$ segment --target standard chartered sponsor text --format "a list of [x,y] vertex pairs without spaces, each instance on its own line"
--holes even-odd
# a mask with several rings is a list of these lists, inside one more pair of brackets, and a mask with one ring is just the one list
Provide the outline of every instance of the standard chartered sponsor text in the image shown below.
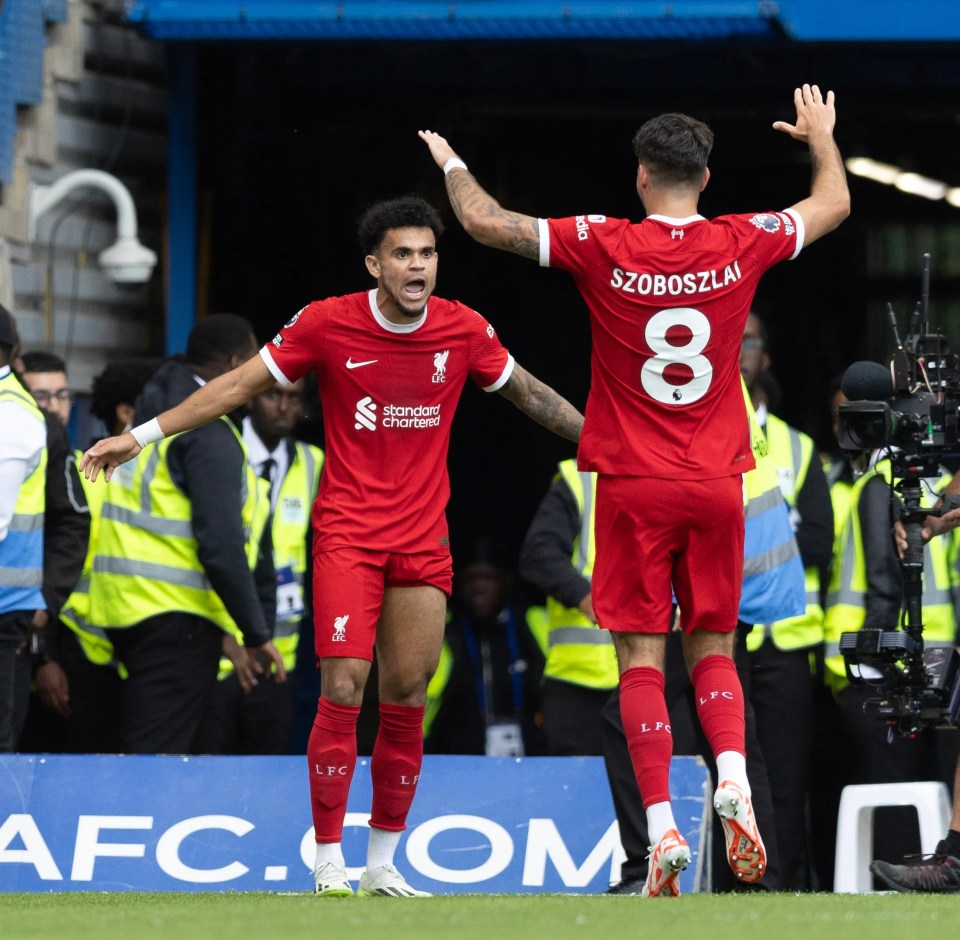
[[438,426],[440,422],[440,405],[401,406],[393,405],[386,405],[383,410],[382,424],[383,428],[426,428]]

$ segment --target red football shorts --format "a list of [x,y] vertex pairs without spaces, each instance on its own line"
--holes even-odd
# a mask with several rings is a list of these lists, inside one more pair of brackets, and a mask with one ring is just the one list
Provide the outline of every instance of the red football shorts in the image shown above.
[[731,632],[737,624],[743,572],[744,524],[742,477],[738,475],[702,481],[610,476],[599,476],[597,485],[595,530],[596,558],[592,581],[593,604],[600,626],[612,631],[656,634],[668,632],[671,626],[672,588],[681,612],[681,626],[686,633],[698,628],[718,632]]
[[372,661],[377,623],[380,616],[385,587],[434,586],[449,596],[452,588],[452,561],[448,550],[406,554],[381,551],[367,551],[351,548],[340,548],[316,553],[313,560],[313,596],[316,654],[318,658],[347,657]]

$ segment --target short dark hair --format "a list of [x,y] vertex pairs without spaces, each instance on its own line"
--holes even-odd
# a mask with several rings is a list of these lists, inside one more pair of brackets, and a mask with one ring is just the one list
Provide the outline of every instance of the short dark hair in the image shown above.
[[144,386],[162,362],[161,358],[136,357],[111,362],[93,379],[90,406],[91,413],[110,428],[115,420],[116,407],[122,404],[135,405],[137,399]]
[[430,228],[437,240],[442,235],[444,227],[437,209],[417,194],[409,194],[404,196],[378,202],[367,209],[362,216],[358,225],[358,240],[365,256],[375,253],[382,242],[387,231],[399,228]]
[[687,184],[699,184],[707,165],[707,161],[713,146],[713,133],[707,125],[687,115],[679,113],[668,113],[649,120],[640,127],[633,138],[633,148],[639,164],[643,164],[657,181],[666,185]]
[[45,351],[33,351],[23,353],[21,357],[23,364],[23,371],[33,373],[46,373],[61,372],[66,373],[66,364],[62,358],[53,353]]
[[253,336],[252,325],[244,318],[230,313],[222,313],[208,316],[197,323],[190,332],[187,343],[186,360],[190,365],[197,366],[226,362],[233,356],[247,351]]

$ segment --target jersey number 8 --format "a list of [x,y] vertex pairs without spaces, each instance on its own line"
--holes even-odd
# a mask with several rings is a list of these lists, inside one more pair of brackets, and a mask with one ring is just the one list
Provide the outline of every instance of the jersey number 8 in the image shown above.
[[[645,341],[654,355],[642,366],[640,377],[643,388],[655,401],[674,406],[684,406],[695,402],[704,396],[711,385],[713,374],[712,362],[701,354],[709,340],[711,332],[709,319],[698,309],[684,307],[661,310],[648,321],[645,331]],[[676,345],[666,338],[669,330],[682,334],[690,333],[687,343]]]

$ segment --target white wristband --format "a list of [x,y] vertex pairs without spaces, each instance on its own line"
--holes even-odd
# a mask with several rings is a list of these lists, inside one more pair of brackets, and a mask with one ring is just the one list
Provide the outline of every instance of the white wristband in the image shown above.
[[464,161],[458,157],[452,157],[446,161],[443,167],[443,171],[445,175],[455,168],[460,168],[466,170],[468,169]]
[[145,447],[149,444],[162,440],[165,436],[156,417],[151,420],[132,429],[130,433],[134,436],[141,448]]

